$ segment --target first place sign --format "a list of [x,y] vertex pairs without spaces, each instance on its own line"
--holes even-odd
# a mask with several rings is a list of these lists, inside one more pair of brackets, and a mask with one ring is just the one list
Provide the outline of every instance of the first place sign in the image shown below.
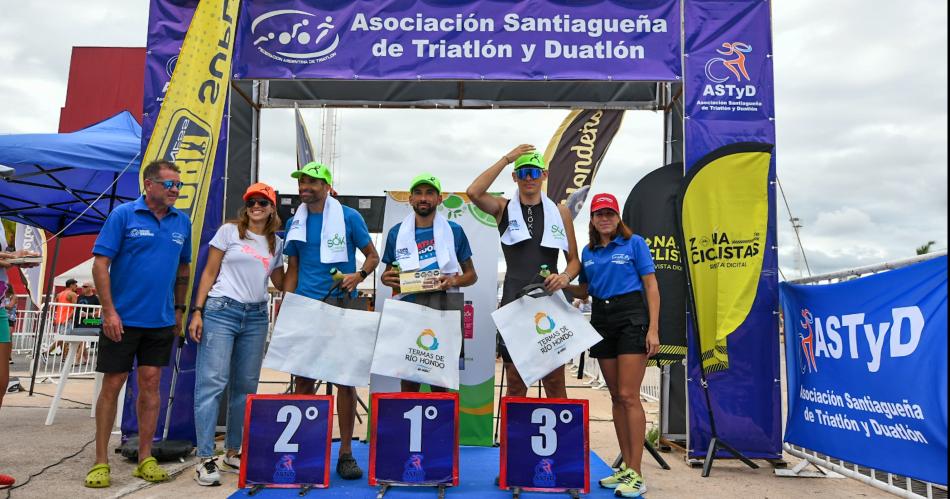
[[329,485],[330,461],[330,449],[332,437],[332,396],[282,395],[249,395],[247,399],[239,487],[310,488],[324,488]]

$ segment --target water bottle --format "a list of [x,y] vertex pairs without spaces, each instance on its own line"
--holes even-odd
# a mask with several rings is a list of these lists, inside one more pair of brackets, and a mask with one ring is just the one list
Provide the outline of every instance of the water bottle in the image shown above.
[[540,268],[539,275],[543,278],[545,279],[551,275],[551,272],[546,264],[544,264],[540,266]]
[[343,280],[344,276],[344,275],[339,269],[334,267],[329,270],[330,274],[334,282],[335,281],[339,281]]

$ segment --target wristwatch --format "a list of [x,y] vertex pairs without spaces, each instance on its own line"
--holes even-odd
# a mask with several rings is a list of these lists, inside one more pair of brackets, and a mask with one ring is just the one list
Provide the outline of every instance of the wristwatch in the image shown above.
[[204,307],[202,306],[193,306],[191,310],[193,311],[191,312],[198,312],[198,313],[203,315],[204,309]]
[[364,279],[368,276],[368,272],[360,268],[358,272],[362,279]]
[[184,312],[188,309],[187,308],[185,305],[181,304],[176,304],[174,307],[175,310]]

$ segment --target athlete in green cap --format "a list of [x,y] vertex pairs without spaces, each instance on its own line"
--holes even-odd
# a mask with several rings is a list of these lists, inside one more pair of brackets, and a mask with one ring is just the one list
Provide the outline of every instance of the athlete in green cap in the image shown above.
[[[475,205],[483,211],[495,217],[501,237],[502,247],[507,267],[501,303],[502,306],[515,300],[523,288],[542,279],[547,290],[552,292],[565,288],[580,272],[581,268],[574,232],[573,220],[566,206],[554,204],[544,193],[544,183],[548,174],[543,155],[531,145],[523,144],[510,151],[477,177],[467,189],[467,194]],[[507,347],[499,336],[498,350],[503,359],[509,384],[507,396],[527,396],[527,388],[514,365]],[[508,165],[514,163],[512,179],[517,185],[516,195],[511,199],[490,194],[487,190]],[[565,374],[562,366],[541,379],[548,398],[566,398]],[[549,272],[557,268],[558,258],[560,252],[566,253],[567,267],[560,273]],[[510,348],[523,348],[519,344]]]
[[[472,253],[468,239],[462,227],[437,213],[437,208],[442,202],[442,187],[438,178],[426,172],[413,178],[410,184],[410,195],[409,200],[413,213],[389,230],[382,259],[387,268],[381,277],[383,284],[392,288],[396,299],[422,304],[438,304],[437,293],[458,292],[460,288],[474,284],[477,279],[472,258]],[[416,270],[421,271],[440,270],[438,291],[421,294],[401,295],[399,273],[394,267],[397,263],[402,271]],[[419,383],[401,379],[401,391],[406,392],[419,392]],[[446,391],[444,387],[431,386],[432,391]]]

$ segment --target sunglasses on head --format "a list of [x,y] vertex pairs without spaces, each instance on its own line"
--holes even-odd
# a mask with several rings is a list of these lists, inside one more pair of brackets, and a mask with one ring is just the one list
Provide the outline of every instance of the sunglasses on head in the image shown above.
[[180,190],[184,185],[182,181],[167,180],[157,179],[150,179],[151,181],[163,186],[164,190],[169,190],[173,188],[173,187]]
[[267,199],[257,198],[249,198],[245,203],[246,207],[251,208],[255,206],[267,207],[271,205],[271,201]]
[[515,170],[516,175],[519,180],[533,179],[537,179],[541,177],[543,172],[542,168],[532,167],[523,167]]

